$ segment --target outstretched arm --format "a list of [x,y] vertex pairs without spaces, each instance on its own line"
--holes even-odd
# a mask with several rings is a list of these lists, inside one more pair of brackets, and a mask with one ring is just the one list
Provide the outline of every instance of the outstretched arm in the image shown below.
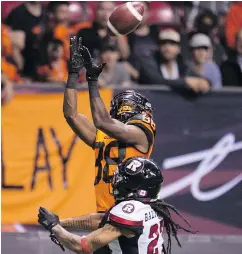
[[91,253],[96,250],[106,245],[117,238],[122,235],[122,233],[120,229],[108,224],[107,223],[104,227],[94,231],[85,237],[81,237],[77,235],[71,233],[67,231],[62,227],[59,225],[53,226],[52,231],[60,242],[64,245],[63,246],[74,252],[81,254],[82,253]]
[[65,228],[70,228],[82,230],[95,230],[99,228],[99,225],[101,221],[104,216],[104,214],[98,213],[94,213],[92,214],[85,215],[78,217],[69,218],[61,220],[60,221],[60,225]]
[[94,125],[83,115],[79,114],[77,110],[77,93],[76,86],[79,74],[79,72],[83,66],[83,61],[82,57],[80,53],[81,43],[81,39],[79,39],[79,48],[77,45],[77,37],[73,36],[70,40],[70,59],[68,79],[64,94],[63,110],[64,116],[66,120],[69,125],[79,138],[83,140],[85,143],[91,147],[94,147],[94,145],[96,134],[96,129]]
[[87,70],[87,78],[89,89],[90,102],[92,115],[95,127],[101,130],[108,135],[122,142],[134,145],[143,152],[147,152],[149,146],[147,138],[145,134],[139,127],[127,125],[115,119],[111,118],[109,113],[106,108],[100,95],[98,87],[98,77],[101,72],[103,68],[104,64],[99,66],[95,65],[91,56],[87,48],[83,46],[82,50],[82,54],[84,58],[85,62],[85,66]]
[[65,89],[64,95],[63,110],[64,116],[68,124],[78,137],[82,140],[88,145],[93,148],[94,146],[96,135],[96,127],[83,115],[77,112],[77,91],[75,88],[71,88],[71,86],[75,87],[74,86],[76,83],[78,78],[78,74],[74,73],[70,73],[72,74],[69,74],[67,85]]
[[59,217],[55,214],[49,211],[43,207],[39,207],[38,222],[47,230],[51,233],[51,239],[54,239],[55,243],[62,247],[64,246],[74,252],[79,253],[90,253],[106,245],[112,241],[116,239],[123,234],[128,237],[133,237],[134,233],[125,229],[119,229],[119,228],[109,224],[105,224],[102,228],[96,230],[89,234],[85,237],[81,237],[77,235],[71,233],[65,230],[60,224]]

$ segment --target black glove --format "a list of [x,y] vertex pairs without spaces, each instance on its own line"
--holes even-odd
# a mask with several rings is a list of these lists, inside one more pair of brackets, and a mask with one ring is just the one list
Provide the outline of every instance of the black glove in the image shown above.
[[92,58],[90,53],[88,49],[84,46],[82,46],[81,50],[80,50],[83,57],[84,63],[84,65],[86,69],[86,77],[87,81],[97,81],[98,79],[98,77],[102,71],[102,70],[106,63],[103,63],[99,65],[97,65],[94,63],[94,59]]
[[53,213],[42,207],[39,208],[38,220],[39,224],[40,224],[51,233],[50,236],[51,240],[57,245],[64,251],[66,251],[65,250],[64,246],[63,246],[52,232],[52,228],[56,225],[60,223],[59,218],[56,214]]
[[55,214],[42,207],[39,208],[38,220],[39,224],[40,224],[46,229],[50,232],[52,233],[52,228],[58,224],[60,224],[59,217]]
[[77,36],[71,36],[70,41],[70,58],[68,66],[68,72],[71,73],[79,73],[82,68],[84,67],[83,58],[81,54],[82,43],[82,39],[80,36],[79,41],[78,43],[77,40]]

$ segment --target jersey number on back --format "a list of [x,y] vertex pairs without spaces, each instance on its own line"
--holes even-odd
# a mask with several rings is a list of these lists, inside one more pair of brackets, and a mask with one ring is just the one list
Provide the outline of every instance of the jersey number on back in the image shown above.
[[[99,183],[102,177],[102,170],[103,172],[103,181],[107,183],[111,183],[110,182],[112,175],[109,175],[109,166],[112,165],[117,165],[123,161],[125,159],[126,155],[126,148],[125,144],[121,144],[120,142],[116,141],[111,141],[106,147],[104,151],[104,146],[105,146],[104,142],[97,142],[96,145],[99,149],[98,156],[96,160],[95,165],[98,169],[98,172],[94,183],[95,185]],[[115,147],[118,151],[118,156],[115,158],[110,158],[110,153],[111,149],[115,149]],[[102,167],[102,162],[104,159],[106,164],[105,164],[103,168]]]
[[158,242],[159,238],[162,233],[163,229],[163,223],[162,221],[159,223],[155,224],[151,226],[149,234],[149,239],[153,239],[149,244],[147,250],[147,254],[157,254],[159,253],[158,246]]

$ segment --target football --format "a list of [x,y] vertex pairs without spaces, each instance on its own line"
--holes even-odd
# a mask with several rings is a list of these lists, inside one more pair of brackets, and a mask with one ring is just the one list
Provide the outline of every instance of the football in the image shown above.
[[107,23],[109,30],[110,35],[115,35],[117,36],[122,35],[126,35],[130,33],[136,29],[141,22],[143,17],[144,11],[144,7],[141,2],[127,2],[127,3],[120,5],[115,8],[111,14]]

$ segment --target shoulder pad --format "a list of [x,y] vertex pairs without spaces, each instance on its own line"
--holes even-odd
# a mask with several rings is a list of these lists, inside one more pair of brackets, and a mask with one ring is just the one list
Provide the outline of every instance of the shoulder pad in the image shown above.
[[146,114],[138,114],[133,117],[126,123],[129,125],[134,125],[138,127],[143,130],[147,137],[149,144],[149,146],[152,146],[154,142],[154,137],[156,133],[156,126],[152,118]]
[[150,126],[153,132],[155,132],[156,126],[153,120],[149,115],[145,114],[138,114],[134,116],[127,122],[127,124],[131,124],[137,122],[141,123],[147,126]]
[[128,226],[132,226],[139,227],[143,225],[143,219],[140,213],[141,208],[143,205],[143,204],[137,201],[132,200],[130,201],[124,201],[115,206],[110,210],[109,217],[109,221],[112,221],[117,223],[121,225]]

